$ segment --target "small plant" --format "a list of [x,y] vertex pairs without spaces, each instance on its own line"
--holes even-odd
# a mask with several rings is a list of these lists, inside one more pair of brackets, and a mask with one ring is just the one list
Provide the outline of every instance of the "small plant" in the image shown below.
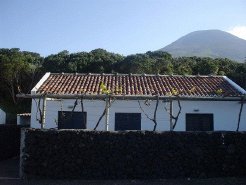
[[189,93],[194,93],[196,89],[195,85],[194,87],[192,87],[189,91]]
[[107,89],[106,85],[102,82],[100,82],[99,87],[100,85],[100,89],[102,93],[102,94],[106,94],[107,95],[111,93],[112,92],[108,89]]
[[166,95],[167,96],[178,96],[179,95],[179,91],[175,88],[172,88],[171,91],[167,92]]
[[172,88],[171,90],[171,94],[174,96],[178,95],[179,93],[179,92],[176,88]]
[[221,89],[216,90],[216,92],[214,92],[218,95],[221,95],[223,92],[224,91],[220,88]]
[[121,86],[118,87],[117,85],[116,88],[115,93],[120,93],[121,95],[123,91]]

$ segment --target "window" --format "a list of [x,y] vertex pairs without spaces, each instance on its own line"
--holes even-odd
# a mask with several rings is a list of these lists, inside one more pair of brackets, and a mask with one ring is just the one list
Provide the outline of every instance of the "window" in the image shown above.
[[85,112],[81,112],[63,111],[58,111],[58,129],[86,129],[86,125],[87,113]]
[[186,114],[186,131],[212,131],[214,130],[213,115],[214,114]]
[[141,130],[141,113],[115,113],[115,130]]

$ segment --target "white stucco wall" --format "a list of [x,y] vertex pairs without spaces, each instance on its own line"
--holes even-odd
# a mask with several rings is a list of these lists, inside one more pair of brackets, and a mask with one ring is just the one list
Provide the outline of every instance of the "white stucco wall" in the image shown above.
[[5,124],[6,122],[6,113],[2,110],[0,108],[0,124]]
[[[238,101],[233,102],[225,101],[181,101],[182,111],[175,129],[177,131],[185,131],[185,117],[186,113],[213,113],[214,117],[214,130],[222,130],[235,131],[237,127],[237,123],[240,106]],[[114,130],[115,126],[115,113],[141,113],[141,130],[153,130],[153,122],[146,118],[144,114],[140,109],[137,100],[117,100],[111,105],[109,112],[109,130]],[[62,101],[58,100],[52,101],[47,99],[46,123],[44,128],[56,128],[57,126],[56,122],[58,119],[58,111],[61,111],[61,106],[63,111],[71,111],[75,100],[64,100]],[[87,129],[93,129],[104,109],[105,105],[105,101],[93,100],[84,100],[84,109],[87,114]],[[165,103],[161,101],[160,102],[157,113],[157,123],[158,121],[157,130],[160,131],[166,131],[170,130],[169,117],[168,113],[164,110]],[[32,100],[32,108],[31,123],[31,127],[36,128],[40,128],[40,124],[36,119],[37,108],[34,100]],[[154,100],[148,108],[145,104],[144,106],[144,101],[141,101],[141,104],[145,111],[152,118],[155,107],[155,103]],[[244,106],[241,119],[240,130],[246,130],[246,106]],[[105,118],[103,118],[97,130],[105,130]],[[176,114],[178,109],[177,102],[174,102],[173,107],[173,112]],[[80,102],[76,107],[75,111],[81,111]],[[39,112],[37,116],[39,119]]]
[[[226,101],[183,101],[182,104],[182,113],[180,116],[175,130],[177,130],[181,131],[185,130],[185,114],[188,113],[213,113],[214,117],[214,130],[218,130],[235,131],[237,127],[238,117],[240,108],[240,104],[239,101],[230,101],[232,102]],[[240,130],[246,130],[246,108],[245,105],[242,111],[241,119]],[[199,110],[199,112],[194,112],[195,108]],[[177,105],[175,109],[177,110]]]

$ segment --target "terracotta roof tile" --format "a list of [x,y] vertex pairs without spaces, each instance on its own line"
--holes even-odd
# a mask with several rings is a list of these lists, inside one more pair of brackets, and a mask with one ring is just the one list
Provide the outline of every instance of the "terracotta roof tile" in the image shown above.
[[225,96],[238,96],[243,94],[239,91],[232,85],[222,76],[177,76],[173,75],[169,76],[165,75],[153,75],[121,74],[68,74],[51,74],[48,78],[40,87],[37,91],[37,93],[62,94],[93,94],[97,95],[102,93],[100,89],[100,82],[103,82],[107,88],[112,94],[123,95],[154,95],[158,94],[161,96],[170,95],[174,89],[181,96],[196,96],[200,97]]

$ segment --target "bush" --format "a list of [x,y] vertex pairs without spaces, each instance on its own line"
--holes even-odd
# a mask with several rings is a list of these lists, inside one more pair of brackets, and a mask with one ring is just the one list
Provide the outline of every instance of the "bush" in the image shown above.
[[246,176],[246,132],[160,132],[140,131],[118,132],[89,131],[79,130],[49,130],[29,129],[25,131],[25,146],[22,150],[23,154],[22,161],[23,178],[30,178],[34,177],[45,178],[65,178],[72,179],[76,178],[87,179],[154,179],[194,177],[198,178],[232,176]]

